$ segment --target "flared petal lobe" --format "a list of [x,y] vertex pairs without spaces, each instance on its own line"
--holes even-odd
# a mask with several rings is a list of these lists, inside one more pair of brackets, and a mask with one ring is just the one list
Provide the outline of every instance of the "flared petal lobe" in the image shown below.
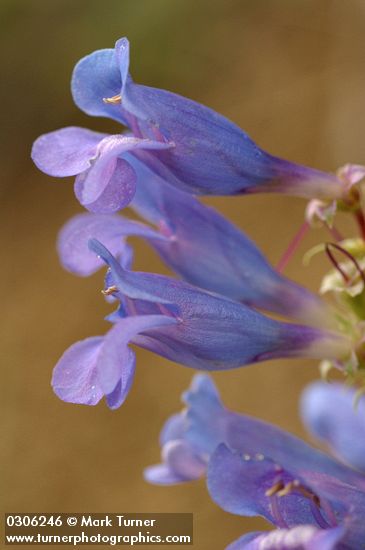
[[154,148],[163,149],[170,145],[149,140],[120,135],[105,137],[98,145],[95,159],[90,169],[79,175],[75,182],[75,194],[82,205],[92,212],[101,213],[115,212],[125,207],[131,202],[136,190],[137,177],[133,168],[127,161],[119,157],[126,152],[139,148],[144,149]]
[[92,116],[101,116],[113,119],[118,121],[125,125],[128,125],[128,114],[124,112],[119,104],[103,101],[103,99],[113,97],[119,94],[122,86],[120,68],[113,49],[103,49],[94,52],[80,60],[76,65],[73,72],[71,83],[71,88],[74,101],[77,106],[86,113]]
[[204,374],[198,374],[194,376],[190,390],[184,393],[183,398],[188,408],[179,414],[174,415],[167,420],[161,432],[160,437],[162,463],[146,468],[144,474],[147,481],[156,484],[174,484],[193,480],[205,475],[209,456],[220,442],[225,439],[226,412],[220,402],[216,388],[210,378]]
[[105,215],[99,214],[83,213],[75,216],[68,221],[59,233],[57,247],[61,263],[68,270],[78,275],[85,276],[90,275],[105,265],[103,261],[90,251],[88,246],[88,242],[92,237],[102,241],[116,257],[121,257],[125,255],[126,247],[125,238],[133,235],[142,237],[154,242],[157,240],[169,240],[156,231],[141,223],[116,215]]
[[92,159],[95,157],[98,145],[108,135],[77,127],[66,127],[41,136],[34,142],[32,150],[32,159],[40,170],[50,175],[58,177],[65,177],[79,174],[90,168]]
[[82,205],[92,212],[101,213],[115,212],[128,205],[134,195],[136,187],[136,175],[132,166],[121,157],[125,152],[140,148],[147,149],[151,148],[164,149],[173,145],[152,140],[120,135],[106,135],[75,127],[70,127],[46,134],[37,139],[33,146],[32,157],[37,166],[43,171],[51,175],[61,177],[77,175],[75,183],[75,194]]
[[64,401],[88,405],[95,405],[105,395],[109,407],[113,409],[119,407],[127,397],[134,377],[135,367],[135,354],[128,346],[129,342],[139,331],[152,330],[157,326],[175,323],[174,319],[160,315],[156,316],[151,315],[121,319],[105,336],[86,339],[71,346],[63,355],[55,367],[52,380],[52,386],[57,396]]
[[64,401],[78,404],[95,405],[102,399],[103,393],[99,383],[96,368],[97,361],[104,337],[92,337],[74,344],[64,353],[54,369],[52,380],[52,386],[57,396]]

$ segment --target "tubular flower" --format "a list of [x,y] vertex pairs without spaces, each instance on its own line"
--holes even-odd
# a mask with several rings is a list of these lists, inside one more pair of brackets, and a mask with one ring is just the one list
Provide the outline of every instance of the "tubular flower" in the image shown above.
[[[126,365],[129,373],[131,352],[127,351],[129,341],[182,365],[203,370],[225,370],[277,357],[291,357],[296,356],[341,358],[349,353],[351,342],[341,334],[315,328],[276,321],[240,303],[171,278],[153,274],[131,272],[118,262],[102,244],[95,240],[91,240],[89,246],[110,268],[107,275],[105,293],[118,299],[120,303],[118,311],[109,318],[115,325],[103,340],[98,338],[91,361],[88,349],[85,361],[79,355],[75,366],[74,354],[68,350],[56,366],[53,381],[54,391],[65,401],[90,403],[89,395],[90,385],[81,383],[86,396],[79,398],[80,379],[95,382],[103,369],[104,385],[96,395],[110,395],[124,378]],[[103,365],[103,352],[109,348],[113,350],[106,369]],[[77,343],[76,348],[83,354],[85,343]],[[82,363],[82,372],[78,369]]]
[[[304,549],[313,550],[317,548],[358,550],[365,539],[365,528],[362,520],[365,509],[365,477],[357,471],[340,463],[297,438],[271,425],[254,418],[231,412],[222,405],[215,387],[208,375],[196,375],[190,389],[182,396],[188,408],[169,419],[161,432],[162,463],[145,469],[145,478],[152,483],[169,484],[192,480],[206,475],[209,492],[215,502],[229,512],[244,516],[261,515],[277,527],[277,531],[247,534],[229,546],[229,550],[268,548],[272,550]],[[357,416],[353,408],[350,420],[348,407],[353,393],[342,390],[346,396],[337,408],[340,417],[342,409],[345,417],[350,423]],[[308,400],[313,391],[319,392],[316,388],[308,388],[303,407],[306,411],[310,405]]]
[[293,163],[271,155],[259,148],[246,133],[227,119],[207,107],[171,92],[134,83],[129,73],[129,42],[125,37],[117,41],[115,48],[96,51],[80,60],[73,71],[72,92],[75,103],[87,114],[112,118],[129,128],[130,134],[109,136],[80,128],[66,128],[41,136],[34,144],[32,156],[37,166],[46,173],[59,177],[77,175],[75,189],[77,197],[84,206],[94,212],[114,212],[126,206],[133,197],[137,180],[136,175],[125,156],[128,151],[172,184],[189,193],[208,195],[232,195],[256,192],[279,192],[319,199],[340,199],[349,191],[340,177]]
[[59,235],[58,248],[61,262],[67,269],[79,275],[89,275],[103,264],[88,248],[88,239],[93,238],[100,240],[117,256],[123,256],[126,236],[137,235],[147,240],[168,266],[189,283],[220,294],[252,306],[320,325],[329,325],[334,323],[333,313],[323,300],[281,275],[271,266],[257,247],[246,235],[216,211],[202,204],[195,198],[168,185],[140,162],[129,155],[128,159],[136,173],[140,182],[135,196],[130,206],[143,218],[156,226],[156,231],[118,215],[81,214],[69,221]]

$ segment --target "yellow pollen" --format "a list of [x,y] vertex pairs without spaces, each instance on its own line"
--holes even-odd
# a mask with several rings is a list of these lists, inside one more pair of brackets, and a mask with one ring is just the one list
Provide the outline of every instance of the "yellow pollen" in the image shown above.
[[122,99],[120,94],[107,98],[103,98],[103,102],[106,104],[120,104]]
[[294,480],[281,487],[276,496],[281,497],[285,496],[289,494],[294,490],[298,491],[305,497],[311,500],[318,506],[320,506],[320,500],[318,496],[305,487],[300,484],[299,480]]
[[278,492],[278,496],[281,497],[285,496],[291,493],[293,489],[298,487],[298,483],[295,481],[293,481],[288,483]]
[[270,488],[265,492],[265,496],[270,497],[278,493],[285,488],[282,482],[280,481],[276,483]]

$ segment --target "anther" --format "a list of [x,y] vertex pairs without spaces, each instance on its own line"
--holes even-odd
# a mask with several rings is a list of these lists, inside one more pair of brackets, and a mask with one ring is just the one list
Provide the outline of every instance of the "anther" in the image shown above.
[[101,291],[103,295],[108,296],[118,291],[118,287],[114,285],[112,286],[111,286],[106,289]]
[[312,501],[316,506],[320,507],[320,500],[318,496],[314,493],[301,484],[299,480],[295,479],[288,483],[281,489],[277,492],[277,497],[281,497],[285,496],[289,494],[294,490],[298,491],[305,497]]
[[103,102],[106,104],[120,104],[122,99],[120,94],[107,98],[103,98]]
[[280,493],[284,488],[284,485],[282,481],[279,481],[276,483],[271,487],[267,490],[265,492],[265,496],[270,497]]

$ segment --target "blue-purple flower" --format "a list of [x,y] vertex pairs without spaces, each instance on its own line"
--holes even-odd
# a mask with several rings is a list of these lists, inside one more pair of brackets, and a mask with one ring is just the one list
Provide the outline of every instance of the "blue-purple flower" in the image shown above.
[[[351,453],[351,444],[345,455],[348,465],[344,465],[280,429],[257,419],[229,411],[221,403],[215,386],[207,375],[197,375],[193,381],[192,387],[183,396],[187,409],[169,419],[161,432],[162,463],[145,469],[145,478],[152,483],[167,484],[189,481],[206,475],[209,492],[215,502],[229,512],[244,516],[261,515],[277,527],[277,531],[247,534],[229,546],[230,550],[266,548],[270,550],[309,549],[360,549],[365,541],[365,526],[363,520],[365,509],[365,476],[356,470],[358,449]],[[355,393],[340,386],[329,386],[324,383],[317,383],[306,390],[303,405],[305,411],[311,410],[310,426],[317,426],[326,416],[329,423],[335,406],[340,417],[342,411],[347,421],[337,431],[350,429],[355,444],[358,432],[352,431],[351,424],[361,423],[364,429],[365,419],[352,408],[349,414]],[[320,391],[326,399],[319,414],[313,413],[311,406],[311,399],[319,400]],[[365,439],[358,444],[365,455]],[[338,455],[343,457],[341,444],[336,450]],[[343,396],[338,403],[339,392]]]
[[75,67],[72,79],[72,91],[75,102],[87,115],[111,117],[129,128],[129,134],[109,136],[80,128],[69,127],[41,136],[34,144],[32,156],[37,166],[46,173],[59,177],[77,175],[75,189],[77,197],[86,208],[94,212],[114,212],[126,206],[133,197],[138,177],[124,154],[130,152],[171,184],[189,193],[211,195],[232,195],[256,192],[282,192],[312,198],[339,199],[348,191],[344,182],[337,176],[299,165],[268,154],[257,146],[241,129],[225,118],[207,107],[171,92],[134,83],[129,73],[129,41],[125,38],[118,40],[114,49],[99,50],[81,59]]
[[[106,318],[112,326],[106,335],[87,338],[69,347],[55,367],[52,380],[54,392],[65,402],[94,405],[104,398],[112,410],[124,403],[133,382],[137,359],[131,343],[182,365],[204,371],[225,370],[275,358],[306,357],[325,359],[355,378],[362,376],[364,348],[363,304],[340,304],[337,310],[280,274],[270,265],[251,240],[214,210],[201,204],[193,195],[234,195],[261,192],[279,192],[310,198],[306,226],[317,218],[329,228],[337,241],[342,240],[339,231],[331,226],[337,206],[353,211],[364,238],[365,220],[361,209],[359,189],[352,188],[364,178],[365,167],[348,164],[334,175],[286,161],[261,150],[244,131],[211,109],[171,92],[134,83],[129,72],[129,41],[122,37],[113,49],[96,51],[76,64],[72,79],[72,93],[76,104],[87,114],[114,119],[125,127],[125,133],[110,135],[75,127],[64,128],[37,138],[31,156],[40,170],[57,177],[75,176],[75,195],[88,212],[72,218],[59,233],[58,248],[62,264],[77,275],[88,276],[106,264],[108,268],[103,292],[107,300],[117,304],[117,309]],[[303,393],[302,410],[304,421],[317,438],[329,445],[335,459],[270,424],[226,410],[210,377],[199,374],[183,398],[188,408],[167,420],[160,437],[162,462],[146,469],[145,476],[150,482],[164,485],[205,478],[211,498],[226,511],[243,516],[262,516],[277,528],[273,531],[246,534],[229,546],[229,550],[358,550],[365,547],[365,398],[340,385],[313,384]],[[181,279],[132,271],[133,252],[127,241],[129,235],[145,239]],[[342,245],[329,243],[324,247],[347,290],[352,281],[332,254],[332,248],[346,255],[364,282],[362,266]],[[138,222],[115,213],[128,205],[144,220]],[[262,310],[288,318],[289,322],[270,318]]]
[[119,300],[119,309],[108,318],[114,325],[104,338],[98,337],[79,342],[67,350],[56,366],[53,377],[53,387],[58,396],[66,401],[89,404],[95,404],[104,394],[111,408],[119,406],[126,396],[134,370],[134,354],[127,345],[131,342],[185,366],[203,370],[224,370],[274,358],[300,356],[319,358],[344,358],[351,350],[351,340],[339,333],[312,327],[287,323],[271,319],[245,305],[218,294],[211,293],[182,281],[159,275],[128,271],[124,262],[120,263],[101,243],[94,239],[88,245],[110,268],[107,275],[105,293]]
[[170,268],[191,284],[223,295],[251,306],[319,325],[334,324],[333,313],[323,300],[278,273],[268,262],[252,241],[241,231],[215,210],[202,204],[194,197],[168,185],[138,160],[129,155],[128,159],[136,173],[140,182],[135,196],[130,205],[136,213],[155,226],[157,230],[115,214],[106,215],[86,214],[78,215],[68,222],[61,232],[58,241],[58,248],[62,264],[69,270],[79,275],[89,275],[103,264],[88,248],[88,239],[97,238],[115,255],[122,257],[125,250],[125,238],[130,235],[137,235],[147,240]]

